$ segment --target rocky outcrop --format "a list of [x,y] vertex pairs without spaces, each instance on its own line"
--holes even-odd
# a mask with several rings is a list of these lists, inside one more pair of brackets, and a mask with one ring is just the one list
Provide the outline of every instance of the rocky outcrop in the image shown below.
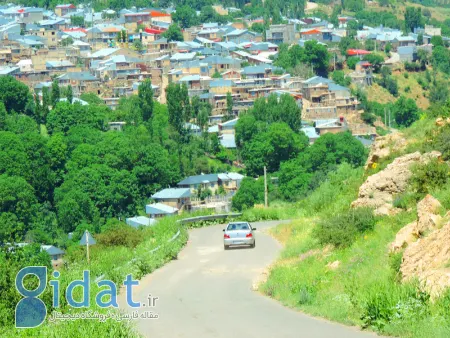
[[450,118],[447,118],[445,119],[441,117],[436,119],[435,124],[438,127],[442,127],[446,125],[450,124]]
[[427,231],[436,229],[438,225],[442,218],[439,214],[442,207],[441,203],[436,199],[432,196],[428,194],[424,199],[417,204],[417,209],[418,219],[415,226],[413,231],[414,235],[418,237],[423,235]]
[[397,151],[402,149],[406,147],[407,142],[401,133],[394,133],[381,137],[377,137],[371,148],[365,167],[365,169],[371,168],[374,164],[379,162],[380,159],[388,157],[391,153],[391,149],[397,150]]
[[428,231],[437,229],[437,227],[442,218],[439,214],[439,212],[442,207],[439,201],[429,194],[417,204],[417,220],[405,226],[398,232],[394,241],[390,246],[390,251],[395,252],[405,247],[416,240]]
[[375,209],[375,214],[384,215],[394,214],[398,211],[393,206],[394,196],[405,192],[408,184],[408,181],[412,174],[410,168],[412,164],[421,163],[426,163],[433,158],[437,158],[442,155],[438,152],[434,152],[423,154],[417,152],[397,158],[383,170],[367,178],[366,182],[361,185],[359,192],[358,199],[352,203],[352,207],[369,207]]
[[429,292],[436,295],[446,287],[450,286],[450,271],[446,266],[450,260],[450,221],[440,229],[437,229],[427,236],[423,238],[419,238],[416,242],[409,244],[404,251],[402,263],[400,269],[402,275],[403,281],[407,281],[414,277],[418,278]]

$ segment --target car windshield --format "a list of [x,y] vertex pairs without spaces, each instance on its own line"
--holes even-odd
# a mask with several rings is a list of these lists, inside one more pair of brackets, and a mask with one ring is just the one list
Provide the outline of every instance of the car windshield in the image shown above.
[[233,224],[229,224],[227,228],[227,231],[234,231],[245,230],[249,230],[249,226],[248,223],[231,223]]

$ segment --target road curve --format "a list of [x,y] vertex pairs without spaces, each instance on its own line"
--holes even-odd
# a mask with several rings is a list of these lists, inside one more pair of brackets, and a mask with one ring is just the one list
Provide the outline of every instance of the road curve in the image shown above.
[[[134,286],[133,301],[147,302],[148,294],[159,298],[153,308],[140,308],[139,313],[150,310],[159,315],[159,319],[139,319],[136,324],[139,331],[144,337],[185,338],[235,337],[280,338],[302,337],[313,338],[317,337],[350,338],[374,336],[373,334],[358,331],[357,329],[314,318],[285,307],[275,301],[252,290],[252,284],[266,267],[276,259],[281,247],[275,240],[260,231],[280,223],[272,221],[251,223],[256,229],[256,248],[223,250],[223,225],[190,230],[188,245],[180,252],[178,260],[173,261],[142,279],[139,286]],[[120,307],[127,311],[135,310],[126,308],[123,291],[119,298]]]

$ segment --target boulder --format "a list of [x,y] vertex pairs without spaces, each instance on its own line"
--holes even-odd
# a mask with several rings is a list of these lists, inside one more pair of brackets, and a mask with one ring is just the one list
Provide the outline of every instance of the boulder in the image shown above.
[[441,203],[436,199],[432,196],[428,194],[424,199],[417,204],[417,209],[418,219],[415,226],[414,230],[414,234],[418,237],[424,234],[426,231],[436,229],[438,224],[442,218],[439,214],[439,212],[442,207]]
[[433,230],[427,237],[421,238],[407,246],[404,252],[400,270],[402,274],[403,281],[407,281],[416,276],[431,293],[436,294],[446,287],[450,286],[450,277],[449,270],[446,266],[450,259],[450,221],[440,229]]
[[327,266],[327,268],[331,270],[335,270],[339,268],[340,264],[340,262],[341,261],[337,260],[336,261],[328,263]]
[[416,227],[417,221],[413,221],[415,222],[410,223],[401,229],[400,230],[397,234],[395,240],[389,245],[390,252],[396,252],[407,246],[409,244],[413,242],[417,239],[414,234],[414,231]]
[[417,220],[405,226],[398,232],[394,241],[390,245],[390,251],[395,252],[407,246],[428,231],[436,229],[442,218],[439,214],[439,212],[442,206],[440,202],[432,196],[428,194],[417,205]]
[[394,133],[381,137],[377,137],[371,147],[368,158],[366,162],[365,169],[371,168],[374,164],[379,162],[380,159],[388,157],[391,153],[391,149],[400,150],[404,148],[407,143],[405,139],[402,134],[397,132],[398,133]]
[[440,117],[436,119],[435,124],[436,126],[441,127],[445,125],[446,123],[446,121],[442,118]]
[[410,166],[416,163],[426,163],[433,158],[437,158],[442,155],[438,152],[434,152],[423,154],[419,152],[405,155],[397,158],[383,170],[375,174],[368,177],[366,181],[360,186],[358,198],[352,203],[352,207],[369,207],[375,209],[375,214],[384,215],[390,215],[396,212],[393,205],[394,196],[405,192],[408,185],[408,181],[412,174]]

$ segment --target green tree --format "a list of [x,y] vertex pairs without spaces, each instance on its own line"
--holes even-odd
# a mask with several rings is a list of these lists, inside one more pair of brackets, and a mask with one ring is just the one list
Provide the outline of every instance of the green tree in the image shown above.
[[342,55],[347,55],[347,51],[350,49],[356,49],[361,48],[361,44],[356,40],[352,37],[346,36],[341,39],[339,43],[339,49]]
[[420,7],[414,8],[416,7],[406,7],[406,11],[404,16],[405,20],[405,27],[407,32],[413,32],[414,28],[423,27],[423,19],[421,9]]
[[84,18],[83,16],[72,16],[70,17],[71,25],[75,26],[84,27],[85,23]]
[[7,112],[4,104],[2,103],[4,102],[0,102],[0,131],[5,130],[6,124]]
[[23,83],[10,76],[1,77],[0,86],[0,100],[5,106],[6,110],[10,113],[13,111],[17,113],[23,113],[30,116],[34,115],[33,106],[33,99],[27,86]]
[[364,56],[364,60],[370,62],[372,65],[375,72],[378,72],[384,62],[384,57],[380,54],[376,53],[372,53]]
[[433,46],[434,47],[440,46],[444,46],[444,42],[442,36],[434,35],[431,39],[431,43]]
[[151,119],[153,111],[153,99],[154,93],[152,87],[151,80],[147,79],[146,79],[139,85],[138,90],[138,96],[140,105],[139,105],[142,112],[143,121],[148,121]]
[[71,85],[68,85],[66,93],[68,94],[66,94],[67,96],[67,100],[69,103],[73,103],[73,90]]
[[227,108],[227,114],[229,118],[232,118],[233,116],[233,99],[230,92],[227,92],[226,100]]
[[167,104],[169,116],[169,122],[180,135],[184,135],[184,124],[187,120],[188,116],[187,112],[189,111],[189,99],[187,93],[187,89],[185,85],[181,85],[172,83],[167,86],[166,90]]
[[25,179],[21,177],[4,175],[0,175],[0,214],[7,213],[14,214],[17,218],[18,221],[23,223],[27,226],[29,225],[36,210],[37,200],[35,196],[33,187],[27,183]]
[[432,65],[435,70],[439,70],[447,74],[450,74],[450,50],[442,46],[436,46],[438,47],[434,47],[432,52],[431,61]]
[[332,73],[332,77],[333,81],[340,85],[345,86],[349,86],[351,83],[351,78],[345,75],[344,71],[338,70],[337,70]]
[[175,13],[172,13],[172,17],[173,21],[179,24],[182,29],[188,28],[192,26],[194,26],[198,24],[198,18],[195,9],[188,5],[184,5],[182,6],[177,6]]
[[240,117],[236,125],[235,132],[235,138],[238,149],[241,149],[245,143],[249,142],[258,133],[257,122],[253,114],[249,113],[245,113],[240,115]]
[[417,37],[417,45],[423,45],[423,33],[419,33]]
[[40,116],[41,114],[41,120],[40,122],[45,124],[46,123],[46,119],[49,112],[49,107],[51,104],[51,95],[49,90],[48,87],[43,87],[42,90],[42,110]]
[[52,82],[51,93],[51,103],[52,107],[55,107],[59,101],[60,97],[60,88],[58,83],[56,79]]
[[266,29],[266,27],[261,23],[253,23],[251,27],[250,26],[250,30],[255,31],[253,32],[261,33],[261,34],[265,33]]
[[171,24],[168,29],[161,35],[166,38],[167,38],[168,41],[184,41],[183,35],[181,30],[179,26],[176,24]]
[[61,45],[64,47],[71,46],[74,42],[73,38],[71,37],[66,37],[61,40]]
[[375,41],[371,39],[367,39],[364,44],[365,49],[369,51],[373,51],[375,48]]
[[355,69],[356,65],[360,60],[361,59],[357,56],[353,56],[348,58],[346,59],[348,60],[346,60],[348,68],[353,69]]
[[[255,204],[264,203],[264,179],[260,178],[256,180],[250,177],[245,177],[242,181],[239,189],[233,197],[232,201],[232,205],[233,209],[240,211],[253,207]],[[271,186],[268,183],[268,190],[270,191]]]
[[393,108],[396,123],[400,126],[408,127],[415,121],[419,118],[418,109],[417,105],[413,99],[407,99],[402,95],[395,103]]
[[141,52],[144,50],[144,47],[141,41],[141,40],[138,39],[133,42],[133,47],[134,47],[136,51]]
[[388,55],[389,55],[392,49],[392,45],[389,41],[385,46],[384,49],[385,53]]

